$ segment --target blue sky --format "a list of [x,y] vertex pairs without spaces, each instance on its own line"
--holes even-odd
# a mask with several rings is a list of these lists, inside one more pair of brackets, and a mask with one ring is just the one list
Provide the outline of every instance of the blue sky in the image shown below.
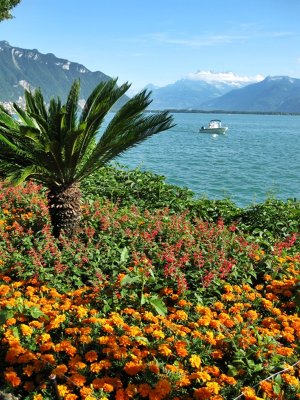
[[103,0],[21,0],[20,4],[13,11],[14,19],[0,23],[0,40],[7,40],[12,46],[31,49],[37,49],[42,53],[53,53],[58,57],[82,64],[92,71],[100,70],[110,76],[119,78],[119,84],[128,81],[132,83],[133,88],[141,88],[150,83],[161,86],[174,82],[198,71],[233,72],[240,76],[273,75],[286,75],[300,79],[300,0]]

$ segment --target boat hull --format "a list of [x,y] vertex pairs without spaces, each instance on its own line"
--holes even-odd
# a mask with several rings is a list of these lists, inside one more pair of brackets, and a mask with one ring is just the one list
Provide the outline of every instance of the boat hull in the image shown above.
[[198,131],[201,133],[219,134],[225,133],[228,129],[228,127],[222,127],[218,128],[202,128]]

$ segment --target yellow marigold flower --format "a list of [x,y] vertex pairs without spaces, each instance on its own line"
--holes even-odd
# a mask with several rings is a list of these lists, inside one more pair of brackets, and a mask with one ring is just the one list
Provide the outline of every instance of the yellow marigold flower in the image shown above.
[[158,349],[161,355],[162,353],[162,355],[167,357],[171,355],[172,355],[172,351],[168,345],[167,344],[164,344],[160,345]]
[[111,334],[114,333],[114,329],[111,325],[107,324],[106,324],[102,326],[102,330],[107,333]]
[[20,327],[21,331],[24,336],[31,336],[33,331],[33,329],[29,326],[25,324],[21,324]]
[[65,385],[60,385],[62,384],[58,385],[57,386],[57,390],[58,388],[59,395],[63,397],[69,393],[68,387]]
[[156,339],[163,339],[165,336],[166,335],[162,332],[164,331],[159,330],[155,330],[152,332],[152,336]]
[[219,301],[218,301],[216,302],[215,302],[213,306],[214,306],[215,309],[220,311],[224,309],[224,307],[225,307],[223,303]]
[[57,316],[52,320],[50,322],[46,327],[46,328],[48,331],[53,329],[57,329],[66,319],[66,315],[64,314],[62,314]]
[[195,371],[197,372],[193,372],[190,376],[190,379],[195,379],[200,380],[204,382],[211,381],[211,376],[205,371]]
[[185,321],[188,319],[188,315],[185,311],[181,310],[177,310],[175,314],[175,318],[176,320]]
[[282,375],[282,379],[288,384],[292,386],[299,387],[300,387],[300,384],[299,379],[294,376],[291,375],[287,373],[283,373]]
[[8,368],[7,368],[4,373],[4,377],[7,382],[14,387],[16,387],[20,385],[21,384],[21,380],[18,376],[17,374],[12,367]]
[[192,355],[189,359],[190,363],[193,368],[199,369],[201,365],[201,358],[197,355],[196,354]]
[[219,384],[216,382],[207,382],[206,387],[207,385],[207,387],[213,395],[214,394],[218,394],[221,388]]
[[36,394],[38,395],[34,395],[33,400],[42,400],[45,398],[40,394]]

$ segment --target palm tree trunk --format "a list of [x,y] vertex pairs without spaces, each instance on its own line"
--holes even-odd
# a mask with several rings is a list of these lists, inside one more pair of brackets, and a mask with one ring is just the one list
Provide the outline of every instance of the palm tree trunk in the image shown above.
[[48,206],[52,224],[53,234],[54,238],[59,238],[62,231],[69,237],[73,235],[78,227],[81,216],[81,199],[82,195],[78,184],[75,183],[58,187],[49,190],[47,197],[48,199]]

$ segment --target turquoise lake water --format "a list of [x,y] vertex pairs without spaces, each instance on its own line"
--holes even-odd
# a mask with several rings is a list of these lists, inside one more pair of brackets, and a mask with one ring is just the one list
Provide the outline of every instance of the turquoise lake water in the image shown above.
[[[191,189],[197,197],[206,197],[212,199],[229,198],[238,205],[243,207],[255,203],[263,202],[268,196],[283,200],[290,198],[300,199],[300,116],[286,115],[205,114],[197,113],[174,113],[176,126],[168,131],[154,136],[138,146],[130,150],[115,161],[133,168],[138,167],[165,176],[167,182]],[[221,119],[223,124],[229,127],[228,133],[221,135],[215,135],[204,133],[199,133],[199,128],[215,118]]]

